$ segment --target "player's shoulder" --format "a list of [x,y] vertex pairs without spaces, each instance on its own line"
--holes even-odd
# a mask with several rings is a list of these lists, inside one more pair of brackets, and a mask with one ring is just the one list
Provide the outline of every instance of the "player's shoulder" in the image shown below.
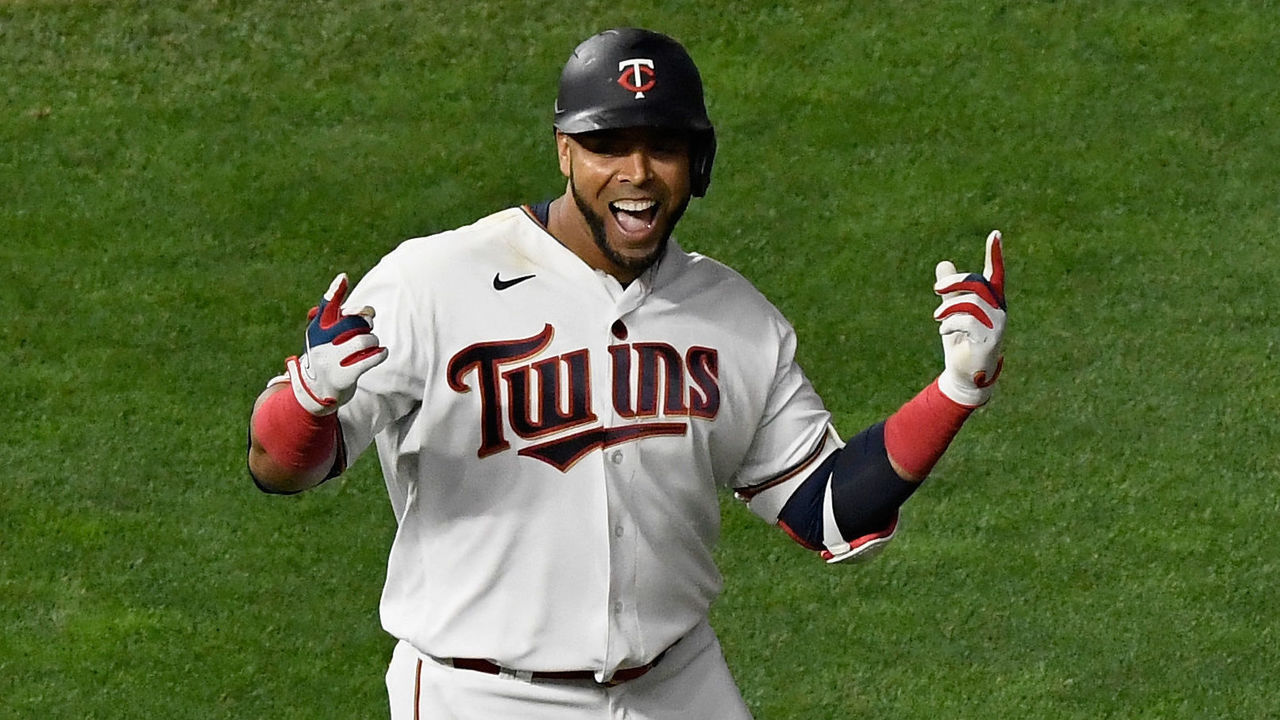
[[493,258],[495,250],[507,247],[513,235],[535,228],[521,207],[511,207],[491,214],[466,225],[443,231],[406,239],[382,257],[377,266],[384,271],[391,271],[403,277],[411,277],[420,282],[453,278],[460,270],[488,264],[486,258]]
[[385,254],[361,279],[358,288],[367,292],[408,293],[416,297],[439,288],[449,288],[459,282],[472,281],[488,267],[486,258],[492,256],[495,246],[504,246],[513,232],[527,231],[517,227],[526,216],[520,206],[501,210],[464,226],[406,239]]
[[771,302],[750,279],[728,264],[703,253],[688,251],[676,245],[674,256],[676,268],[674,283],[687,291],[716,298],[718,304],[731,299],[738,302],[757,304],[770,310],[776,310]]
[[469,224],[452,229],[408,239],[402,242],[386,256],[398,262],[414,262],[422,259],[447,260],[484,251],[487,245],[500,241],[511,233],[512,229],[523,223],[527,223],[527,216],[521,207],[510,207],[481,218]]
[[675,253],[664,259],[663,264],[673,261],[666,270],[670,274],[658,291],[674,303],[724,326],[736,328],[745,335],[759,337],[788,334],[790,326],[789,322],[778,308],[750,279],[728,264],[705,254],[687,251],[675,245]]
[[681,249],[688,272],[710,279],[717,279],[736,284],[743,284],[754,287],[751,281],[734,268],[724,262],[703,253]]

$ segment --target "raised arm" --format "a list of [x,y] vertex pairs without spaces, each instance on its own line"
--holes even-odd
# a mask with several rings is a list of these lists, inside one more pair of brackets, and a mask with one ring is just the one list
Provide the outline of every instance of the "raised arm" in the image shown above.
[[289,494],[308,489],[341,472],[339,430],[336,411],[354,395],[358,377],[387,358],[387,351],[372,332],[373,307],[364,307],[353,313],[344,312],[342,305],[348,291],[348,279],[344,272],[335,278],[318,306],[311,310],[303,355],[286,359],[286,373],[272,380],[256,400],[250,424],[248,468],[257,485],[266,492]]
[[776,511],[776,522],[794,539],[831,562],[869,558],[890,541],[896,531],[899,507],[913,494],[948,447],[971,412],[988,401],[1003,364],[1002,343],[1006,317],[1001,233],[994,231],[987,237],[984,273],[958,273],[950,260],[938,263],[934,291],[943,299],[935,312],[944,349],[944,369],[937,379],[883,422],[875,424],[854,437],[809,474],[750,496],[752,508],[769,519]]

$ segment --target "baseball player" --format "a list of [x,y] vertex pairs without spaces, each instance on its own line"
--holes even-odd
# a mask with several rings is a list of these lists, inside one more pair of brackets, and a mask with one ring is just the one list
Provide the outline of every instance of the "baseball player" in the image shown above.
[[386,678],[393,720],[425,719],[749,719],[707,617],[722,584],[711,554],[720,526],[717,492],[729,488],[757,514],[830,564],[869,557],[893,538],[900,506],[920,484],[973,410],[987,402],[1000,369],[1005,312],[1001,235],[988,237],[984,273],[961,273],[949,262],[939,263],[934,281],[945,361],[939,378],[885,420],[845,440],[795,360],[797,336],[785,318],[744,278],[719,262],[682,248],[671,234],[690,200],[708,191],[716,144],[697,69],[681,44],[656,32],[625,27],[600,33],[579,44],[562,71],[555,107],[555,144],[566,191],[551,201],[502,210],[463,228],[403,242],[352,287],[340,273],[313,312],[302,351],[259,397],[251,421],[249,468],[265,492],[296,493],[339,474],[371,445],[375,445],[397,523],[380,607],[382,624],[398,640]]

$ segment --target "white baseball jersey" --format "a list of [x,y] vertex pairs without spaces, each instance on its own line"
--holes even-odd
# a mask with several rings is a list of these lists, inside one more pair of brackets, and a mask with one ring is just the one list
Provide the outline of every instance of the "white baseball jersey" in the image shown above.
[[[841,445],[825,408],[794,360],[795,334],[783,316],[743,277],[712,259],[682,250],[672,239],[662,260],[624,288],[612,277],[593,269],[553,238],[526,208],[510,208],[454,231],[404,242],[361,279],[346,306],[375,308],[374,331],[390,353],[387,360],[361,377],[356,395],[338,411],[348,463],[375,441],[398,527],[390,555],[380,612],[385,630],[431,656],[481,658],[524,671],[593,670],[604,680],[617,669],[645,664],[704,620],[722,582],[711,555],[720,527],[717,487],[754,487],[802,477]],[[782,500],[752,508],[773,521]]]

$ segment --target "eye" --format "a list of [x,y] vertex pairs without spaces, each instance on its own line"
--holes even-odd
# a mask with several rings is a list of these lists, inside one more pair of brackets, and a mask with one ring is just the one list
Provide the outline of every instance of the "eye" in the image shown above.
[[597,151],[599,154],[612,157],[624,156],[630,154],[631,150],[627,144],[621,142],[611,141],[603,142]]
[[627,144],[616,138],[605,136],[584,136],[579,139],[579,143],[588,151],[598,155],[614,157],[627,154],[628,150]]
[[686,133],[666,130],[667,131],[655,131],[644,140],[648,151],[653,154],[666,157],[687,154],[691,148],[690,138]]
[[651,147],[652,152],[659,155],[668,156],[682,155],[688,151],[688,142],[681,138],[664,138],[653,143]]

